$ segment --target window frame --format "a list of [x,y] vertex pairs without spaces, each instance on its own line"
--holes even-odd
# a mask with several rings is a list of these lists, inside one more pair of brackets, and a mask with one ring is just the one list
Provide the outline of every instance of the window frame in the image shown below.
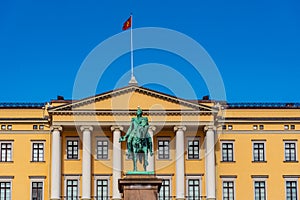
[[[157,177],[163,179],[163,181],[166,180],[170,181],[169,182],[169,195],[168,199],[163,199],[166,200],[172,200],[172,177],[170,176],[163,176],[157,175]],[[159,200],[160,195],[160,191],[159,190],[157,194],[158,196],[158,200]],[[162,188],[163,186],[163,182],[161,187]]]
[[[46,144],[45,140],[32,140],[31,143],[31,162],[45,162],[45,144]],[[41,161],[39,158],[39,147],[38,150],[38,159],[36,160],[34,160],[34,144],[43,144],[43,157]]]
[[[5,162],[3,163],[8,162],[13,162],[13,150],[14,150],[13,148],[14,144],[13,146],[14,141],[12,140],[1,140],[0,143],[0,163]],[[2,160],[2,144],[11,144],[10,156],[10,160],[7,160],[7,152],[6,155],[6,159],[4,160]]]
[[42,199],[40,200],[44,200],[45,196],[45,187],[44,180],[45,182],[45,177],[41,177],[37,176],[38,177],[30,177],[30,200],[32,200],[33,196],[32,197],[33,187],[33,183],[36,182],[41,182],[42,184]]
[[[12,191],[13,185],[13,181],[12,181],[14,177],[12,176],[0,176],[0,183],[10,183],[10,199],[8,200],[12,200],[13,198],[12,199],[13,195]],[[1,198],[1,193],[0,196]]]
[[[170,149],[171,141],[170,137],[157,137],[157,160],[171,160],[171,153]],[[168,141],[168,158],[162,157],[164,158],[160,158],[159,147],[160,147],[159,144],[160,141]],[[164,147],[163,152],[165,152],[165,148]],[[162,154],[165,155],[165,153]]]
[[222,178],[222,200],[224,200],[224,182],[232,182],[233,184],[233,200],[237,199],[236,198],[236,186],[235,181],[236,183],[236,178]]
[[296,198],[297,200],[299,195],[298,186],[299,188],[298,183],[298,178],[285,178],[285,200],[289,200],[287,197],[287,191],[288,193],[287,186],[287,182],[296,182]]
[[[253,162],[257,163],[256,162],[260,163],[263,162],[267,162],[266,155],[266,140],[252,140],[252,162]],[[255,160],[255,150],[254,148],[255,144],[263,144],[263,160]],[[260,158],[260,153],[258,148],[258,158]]]
[[[227,162],[225,163],[230,162],[228,163],[232,162],[235,162],[235,150],[234,152],[235,146],[235,140],[222,140],[220,141],[221,145],[221,149],[220,154],[221,152],[221,162]],[[223,157],[223,145],[224,143],[227,144],[231,143],[232,145],[232,160],[224,160]],[[227,158],[228,156],[228,149],[227,151]]]
[[77,199],[79,200],[80,192],[80,175],[65,175],[64,180],[64,189],[65,193],[64,194],[64,198],[67,199],[68,197],[67,198],[68,190],[68,186],[67,184],[69,180],[75,181],[76,179],[77,183]]
[[264,182],[265,186],[264,184],[265,199],[263,200],[267,200],[268,199],[267,196],[268,196],[267,193],[267,178],[259,177],[254,177],[253,180],[253,199],[255,200],[256,195],[255,191],[256,192],[255,188],[256,190],[255,183],[258,182]]
[[[110,159],[109,155],[110,147],[110,141],[109,137],[102,136],[100,137],[96,137],[95,146],[95,159],[98,160],[108,160]],[[107,158],[102,158],[104,157],[100,158],[98,156],[98,141],[107,141]],[[102,150],[103,152],[103,149]]]
[[[285,140],[283,141],[284,145],[283,143],[284,147],[283,146],[284,150],[284,162],[298,162],[298,157],[297,150],[298,152],[297,144],[297,140]],[[295,160],[287,160],[286,157],[287,159],[286,154],[286,144],[289,143],[294,143],[295,147],[294,150],[295,156]]]
[[191,176],[187,175],[186,178],[186,199],[189,199],[190,195],[189,197],[189,181],[192,180],[198,180],[199,182],[199,193],[198,200],[201,200],[202,198],[202,177],[201,175],[197,176]]
[[[201,142],[200,144],[201,141],[199,136],[195,136],[197,137],[186,137],[186,160],[201,160],[201,156],[200,158],[201,152],[201,145],[200,147]],[[189,143],[190,141],[194,142],[195,141],[199,142],[198,143],[198,158],[189,158]],[[193,147],[193,151],[194,153],[194,149]],[[194,148],[194,145],[193,146]]]
[[98,190],[97,189],[98,187],[97,186],[98,180],[106,180],[107,182],[107,200],[111,199],[110,198],[110,176],[106,175],[96,175],[98,176],[94,176],[94,196],[95,200],[97,200],[97,196],[98,198],[97,194]]
[[[68,160],[80,160],[80,142],[78,137],[66,137],[66,141],[65,145],[66,155],[65,159]],[[77,141],[77,158],[68,158],[68,141]],[[72,157],[74,153],[74,151],[73,153],[74,149],[72,149]]]

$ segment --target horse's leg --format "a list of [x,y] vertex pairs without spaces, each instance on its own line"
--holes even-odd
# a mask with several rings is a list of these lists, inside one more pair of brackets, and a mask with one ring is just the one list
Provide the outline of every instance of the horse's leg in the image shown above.
[[147,169],[146,169],[148,165],[148,155],[147,148],[145,148],[143,149],[144,153],[144,171],[147,171]]
[[132,150],[134,150],[132,154],[133,156],[132,160],[133,158],[133,164],[134,168],[133,171],[137,171],[137,154],[134,149]]

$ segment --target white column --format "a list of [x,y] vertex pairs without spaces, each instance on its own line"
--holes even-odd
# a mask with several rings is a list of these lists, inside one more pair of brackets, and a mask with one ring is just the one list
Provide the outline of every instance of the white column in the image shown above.
[[55,126],[51,127],[52,134],[51,153],[51,200],[60,200],[61,192],[61,135],[62,127],[60,126]]
[[206,135],[206,155],[205,159],[206,171],[206,199],[209,200],[215,200],[216,198],[216,189],[215,170],[215,130],[216,130],[214,126],[207,126],[205,127]]
[[174,130],[176,134],[176,200],[181,200],[185,199],[185,180],[184,173],[185,175],[184,156],[184,131],[186,131],[186,127],[184,126],[176,126],[175,125]]
[[83,151],[82,158],[82,200],[90,200],[91,198],[91,134],[93,130],[93,127],[91,126],[81,126],[80,129],[82,132],[82,139],[83,137],[82,144],[83,144],[82,149]]
[[121,195],[118,189],[118,181],[121,177],[122,167],[121,144],[119,141],[120,135],[121,137],[121,132],[123,129],[123,127],[119,126],[113,126],[112,125],[111,130],[113,133],[113,177],[113,182],[112,187],[113,185],[113,195],[112,199],[115,200],[121,200]]
[[[153,171],[154,173],[155,167],[154,165],[155,161],[154,148],[153,151],[153,157],[152,155],[151,157],[149,153],[150,158],[149,156],[148,162],[149,160],[149,163],[147,171]],[[154,126],[150,126],[148,130],[149,135],[151,136],[152,142],[152,147],[154,147],[154,142],[153,144],[154,138],[153,139],[154,132],[156,129],[156,127]]]

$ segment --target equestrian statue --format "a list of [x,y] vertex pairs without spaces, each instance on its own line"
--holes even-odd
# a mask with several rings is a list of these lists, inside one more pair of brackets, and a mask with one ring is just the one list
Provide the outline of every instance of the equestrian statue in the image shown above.
[[127,140],[127,154],[126,152],[127,157],[132,159],[133,161],[133,171],[137,171],[137,161],[138,159],[141,164],[144,159],[143,165],[144,171],[148,171],[146,169],[148,165],[148,151],[152,157],[153,155],[152,142],[152,138],[148,132],[149,126],[148,122],[148,118],[142,116],[143,112],[141,108],[139,106],[136,113],[136,117],[132,118],[130,126],[125,136],[120,137],[119,142],[122,142]]

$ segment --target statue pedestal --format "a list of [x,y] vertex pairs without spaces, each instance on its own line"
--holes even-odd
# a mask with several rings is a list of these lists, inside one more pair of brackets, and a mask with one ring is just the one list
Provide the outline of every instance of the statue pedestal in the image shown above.
[[123,193],[123,200],[157,200],[158,198],[158,194],[162,183],[162,179],[157,178],[154,174],[140,174],[137,173],[133,174],[127,174],[124,178],[120,179],[118,185],[120,193]]

